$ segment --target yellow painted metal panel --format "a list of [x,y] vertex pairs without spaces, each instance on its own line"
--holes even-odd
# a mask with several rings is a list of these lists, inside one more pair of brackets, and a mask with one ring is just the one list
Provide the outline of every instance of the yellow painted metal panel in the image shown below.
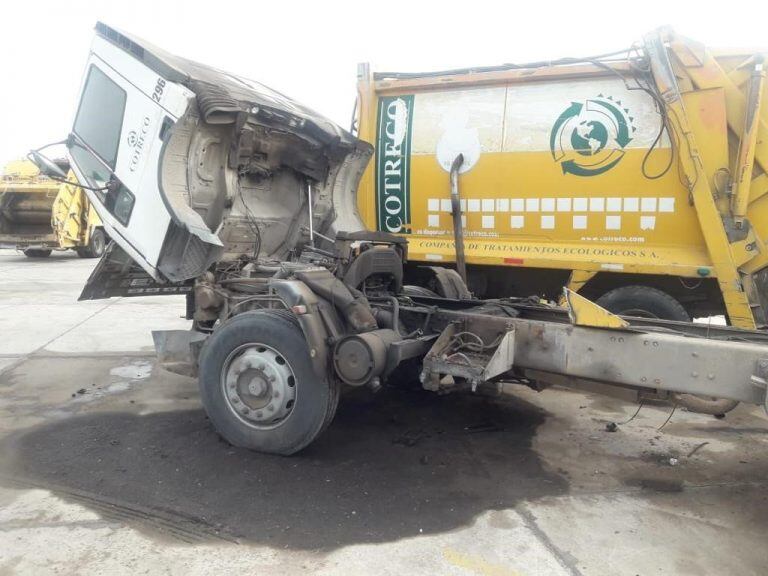
[[[627,64],[550,66],[527,70],[505,70],[412,77],[364,78],[360,87],[360,137],[380,147],[376,160],[368,169],[359,190],[359,206],[368,226],[407,234],[412,261],[452,262],[454,254],[449,195],[448,167],[459,152],[464,158],[459,179],[467,263],[577,270],[587,278],[599,271],[714,278],[718,280],[731,322],[743,327],[755,326],[748,295],[757,294],[749,275],[768,265],[768,252],[761,234],[768,229],[768,183],[764,170],[768,164],[768,105],[758,108],[752,177],[741,180],[750,186],[745,233],[734,232],[731,191],[738,144],[743,127],[748,79],[757,59],[748,51],[711,52],[703,46],[665,31],[647,38],[659,38],[654,75],[671,62],[665,81],[654,78],[675,135],[677,153],[667,174],[653,179],[670,160],[671,143],[666,134],[651,155],[647,155],[661,122],[654,102],[644,91],[627,89],[617,75],[632,76]],[[386,129],[399,140],[390,142],[389,155],[382,153],[381,134]],[[395,193],[386,205],[381,194]]]
[[[501,85],[414,94],[410,175],[409,253],[412,260],[453,261],[453,250],[447,163],[453,156],[440,157],[444,149],[456,153],[468,139],[476,139],[465,159],[470,156],[469,168],[459,176],[468,263],[523,265],[550,268],[558,267],[698,276],[699,269],[711,266],[703,241],[697,215],[675,170],[655,180],[643,176],[642,163],[660,127],[651,99],[628,93],[616,78],[602,77],[587,82],[542,82],[533,87]],[[555,158],[549,144],[554,125],[576,97],[586,102],[588,94],[607,96],[611,89],[619,95],[614,99],[631,111],[625,114],[637,124],[630,143],[621,151],[619,163],[590,178],[567,172]],[[369,228],[377,228],[375,201],[375,166],[369,166],[359,190],[359,206]],[[362,106],[360,136],[376,144],[375,98],[368,93],[369,102]],[[667,143],[646,159],[646,171],[655,175],[668,163],[670,151]],[[717,155],[726,157],[725,136],[721,132]],[[644,124],[635,119],[642,116]]]
[[581,326],[588,326],[602,328],[625,328],[629,326],[629,323],[618,316],[613,314],[575,292],[565,287],[564,294],[570,318],[573,324]]

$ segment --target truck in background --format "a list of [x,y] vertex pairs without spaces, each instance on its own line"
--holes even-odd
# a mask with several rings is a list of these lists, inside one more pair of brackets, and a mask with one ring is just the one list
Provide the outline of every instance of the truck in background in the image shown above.
[[[24,160],[8,163],[2,175],[2,187],[0,191],[0,247],[21,250],[27,256],[33,258],[49,257],[53,250],[73,249],[82,258],[99,258],[104,252],[108,239],[98,214],[89,201],[82,188],[75,184],[74,174],[69,173],[69,180],[74,183],[61,182],[41,174],[33,162]],[[65,160],[56,160],[58,166],[65,172],[69,172],[69,163]]]
[[[564,285],[616,313],[679,320],[724,314],[732,326],[765,328],[768,321],[768,251],[765,246],[768,217],[768,113],[762,54],[749,51],[716,51],[663,29],[632,49],[598,59],[587,58],[428,73],[371,73],[367,64],[359,67],[357,126],[359,137],[375,146],[377,154],[363,177],[357,199],[368,228],[404,235],[409,240],[409,272],[423,275],[424,265],[455,266],[457,249],[453,221],[460,216],[464,257],[469,287],[480,297],[540,295],[556,299]],[[449,183],[450,166],[459,153],[464,157],[458,169],[459,211],[453,212]]]

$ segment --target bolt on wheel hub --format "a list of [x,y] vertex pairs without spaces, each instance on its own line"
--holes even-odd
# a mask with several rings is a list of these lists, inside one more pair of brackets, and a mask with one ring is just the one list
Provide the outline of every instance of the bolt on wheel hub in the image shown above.
[[249,344],[238,348],[231,353],[225,362],[222,371],[222,383],[225,397],[231,410],[243,421],[252,426],[262,428],[271,428],[280,424],[291,412],[295,403],[296,391],[294,373],[286,360],[280,353],[268,346],[257,344]]

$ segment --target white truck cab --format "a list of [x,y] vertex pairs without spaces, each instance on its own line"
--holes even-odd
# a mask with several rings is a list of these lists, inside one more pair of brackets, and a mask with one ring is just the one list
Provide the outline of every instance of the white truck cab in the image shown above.
[[[111,237],[155,279],[163,245],[173,216],[160,191],[157,173],[164,143],[170,129],[185,112],[194,94],[184,87],[163,76],[101,35],[97,35],[93,42],[81,91],[80,101],[68,146],[73,168],[79,179],[93,187],[109,187],[104,192],[90,191],[89,196],[96,206]],[[203,233],[204,241],[220,245],[214,235]]]
[[339,223],[348,230],[362,230],[354,196],[359,178],[370,156],[371,148],[324,118],[261,84],[165,53],[154,46],[98,23],[81,88],[79,104],[67,146],[76,177],[94,189],[87,191],[112,239],[157,282],[181,282],[198,276],[216,262],[247,257],[253,260],[279,261],[299,244],[309,242],[308,229],[320,236]]

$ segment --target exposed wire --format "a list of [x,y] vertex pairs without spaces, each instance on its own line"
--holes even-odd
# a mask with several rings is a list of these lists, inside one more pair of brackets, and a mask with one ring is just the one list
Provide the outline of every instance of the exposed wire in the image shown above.
[[617,423],[619,425],[624,425],[629,423],[635,419],[635,418],[639,413],[644,404],[641,400],[640,402],[637,409],[633,415],[627,420],[623,422]]
[[473,365],[469,358],[464,354],[460,352],[455,352],[446,357],[446,361],[451,361],[453,358],[458,357],[462,358],[465,362],[467,366],[473,366]]
[[254,243],[253,260],[257,262],[261,247],[262,241],[258,221],[246,203],[243,196],[239,178],[237,179],[237,189],[239,197],[244,208],[245,214],[250,228],[254,235]]
[[[454,335],[449,342],[447,349],[455,351],[464,350],[468,350],[474,352],[481,352],[496,347],[500,342],[504,335],[499,335],[494,341],[489,344],[485,344],[481,337],[474,333],[465,330]],[[475,342],[468,342],[463,338],[470,337],[475,339]]]
[[[584,59],[586,61],[617,76],[621,80],[628,91],[643,91],[651,97],[654,103],[656,110],[660,117],[659,129],[653,141],[647,150],[641,163],[641,171],[644,177],[651,180],[659,179],[668,173],[672,166],[676,153],[676,141],[672,130],[664,101],[654,82],[647,80],[651,74],[650,65],[644,67],[638,64],[644,60],[636,43],[626,51],[626,62],[629,69],[633,71],[631,78],[636,84],[631,86],[629,81],[619,70],[596,58]],[[655,174],[650,173],[647,165],[654,151],[661,148],[662,139],[665,131],[669,134],[670,142],[670,153],[668,161],[661,171]]]
[[664,423],[659,427],[656,429],[659,430],[659,431],[663,429],[671,419],[676,410],[677,406],[677,403],[675,402],[671,411]]
[[600,54],[587,57],[568,57],[552,60],[547,60],[518,64],[510,63],[494,66],[486,66],[438,71],[428,72],[400,73],[396,72],[378,72],[374,74],[374,79],[384,79],[388,78],[399,79],[418,78],[465,74],[510,70],[543,68],[560,65],[570,65],[590,62],[590,60],[605,59],[624,54],[633,49],[631,47],[624,49]]

